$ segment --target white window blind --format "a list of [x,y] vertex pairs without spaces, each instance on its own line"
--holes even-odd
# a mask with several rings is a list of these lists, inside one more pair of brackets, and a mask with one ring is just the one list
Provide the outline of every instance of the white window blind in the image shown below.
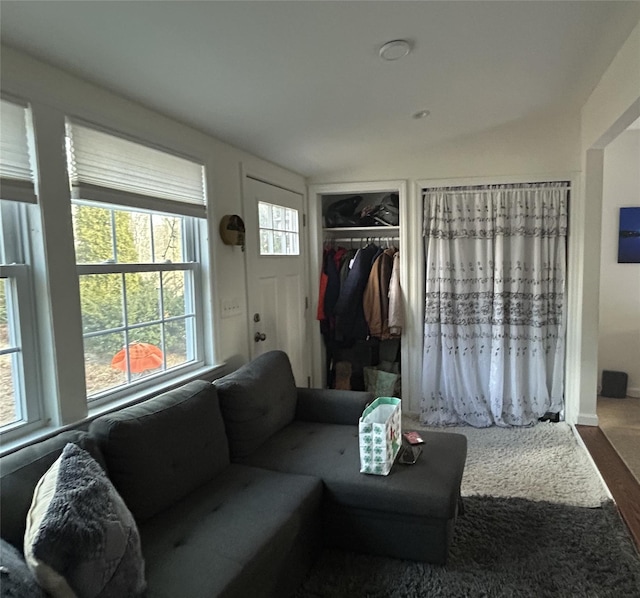
[[22,105],[2,99],[0,103],[0,195],[2,199],[35,203],[37,199],[35,193],[33,171],[31,164],[28,139],[28,109]]
[[199,217],[206,216],[206,204],[204,184],[204,167],[200,164],[175,155],[73,122],[67,122],[68,159],[73,198]]

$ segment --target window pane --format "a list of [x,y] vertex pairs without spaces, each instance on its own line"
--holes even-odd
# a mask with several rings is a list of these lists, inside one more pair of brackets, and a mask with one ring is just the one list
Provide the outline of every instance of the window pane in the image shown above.
[[0,427],[15,422],[18,418],[16,411],[14,381],[15,373],[13,367],[13,363],[14,359],[12,354],[0,355],[0,383],[2,386],[2,391],[0,394]]
[[[136,251],[134,262],[141,263],[152,263],[152,257],[151,222],[151,214],[136,212],[129,212],[130,218],[128,225],[130,228],[134,246]],[[126,237],[124,229],[121,234],[117,227],[116,232],[119,244],[121,240],[125,242]],[[119,253],[119,261],[129,261],[120,257],[120,250]],[[127,255],[125,250],[125,257]]]
[[83,331],[85,333],[102,331],[122,326],[123,322],[122,289],[122,274],[96,274],[94,275],[82,275],[79,280],[80,285]]
[[76,203],[72,208],[76,257],[77,264],[100,263],[114,259],[114,245],[110,210]]
[[160,319],[160,273],[156,272],[136,273],[125,273],[127,320],[129,326],[142,323],[156,321]]
[[258,203],[259,215],[259,228],[273,228],[272,219],[271,209],[271,205],[261,202]]
[[165,339],[167,367],[174,367],[193,360],[193,356],[189,355],[188,346],[188,338],[193,338],[193,318],[187,318],[184,320],[174,321],[165,323]]
[[260,255],[269,255],[273,253],[273,232],[269,230],[261,230],[260,233]]
[[9,338],[9,325],[6,300],[7,289],[6,286],[9,282],[2,278],[0,281],[0,349],[5,349],[12,345]]
[[274,231],[273,236],[273,254],[285,254],[285,233],[281,231]]
[[192,313],[193,309],[189,306],[185,306],[185,279],[186,273],[182,271],[162,272],[164,311],[163,317],[168,318],[185,315],[187,313]]
[[298,214],[297,210],[287,209],[286,212],[286,231],[297,232],[298,230]]
[[[142,232],[149,224],[149,216],[146,214],[135,214],[131,212],[122,210],[112,210],[114,216],[114,220],[116,243],[116,261],[119,263],[140,263],[150,260],[151,253],[151,249],[149,244],[137,246],[135,234],[137,222]],[[149,236],[147,233],[147,240]]]
[[298,250],[298,236],[294,233],[286,233],[286,251],[287,255],[298,255],[299,251]]
[[283,207],[274,205],[272,206],[273,216],[273,228],[276,230],[284,230],[285,226],[285,220],[284,216],[285,210]]
[[159,324],[136,329],[130,331],[129,360],[131,371],[131,378],[134,380],[161,372],[164,368],[164,354],[162,350],[162,326]]
[[298,210],[276,205],[259,203],[259,206],[261,215],[269,209],[272,216],[271,223],[267,222],[267,218],[261,216],[260,223],[260,255],[299,255],[298,222]]
[[123,333],[110,333],[84,339],[85,365],[86,387],[88,397],[127,383],[126,360],[119,360],[115,357],[124,348],[125,338]]
[[153,224],[154,246],[154,262],[165,262],[169,261],[174,263],[184,261],[183,254],[182,230],[183,220],[181,217],[177,217],[158,215],[153,215],[152,220]]

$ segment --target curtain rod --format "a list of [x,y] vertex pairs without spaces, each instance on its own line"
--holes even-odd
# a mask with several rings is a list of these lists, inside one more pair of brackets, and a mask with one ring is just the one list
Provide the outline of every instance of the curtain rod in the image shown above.
[[453,191],[463,193],[475,193],[488,191],[529,190],[541,190],[564,189],[570,189],[571,185],[570,181],[556,181],[554,182],[529,184],[525,183],[512,185],[508,184],[485,185],[475,186],[460,186],[438,187],[426,187],[422,188],[423,194],[437,192]]

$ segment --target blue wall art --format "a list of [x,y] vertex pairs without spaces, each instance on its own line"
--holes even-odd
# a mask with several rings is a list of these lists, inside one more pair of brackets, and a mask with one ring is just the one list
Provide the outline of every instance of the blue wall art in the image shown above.
[[626,207],[620,208],[619,231],[618,259],[618,263],[640,263],[640,207]]

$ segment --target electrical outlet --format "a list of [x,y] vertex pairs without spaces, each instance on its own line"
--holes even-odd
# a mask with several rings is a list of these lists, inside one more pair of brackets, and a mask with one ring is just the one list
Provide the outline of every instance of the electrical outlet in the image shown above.
[[242,314],[242,309],[240,299],[237,297],[230,298],[225,298],[221,300],[221,317],[226,318],[238,316]]

